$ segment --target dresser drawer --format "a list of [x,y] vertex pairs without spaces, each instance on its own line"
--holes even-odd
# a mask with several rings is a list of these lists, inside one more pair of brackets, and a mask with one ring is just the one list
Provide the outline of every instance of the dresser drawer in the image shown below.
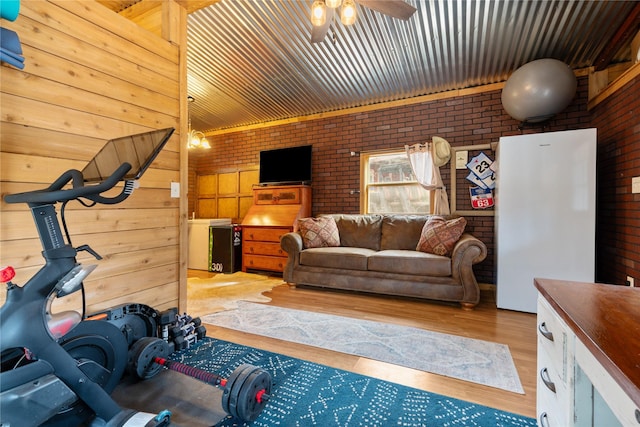
[[282,249],[279,243],[274,243],[254,241],[245,241],[245,244],[243,246],[243,254],[256,255],[263,255],[283,257],[287,258],[287,253]]
[[[571,400],[571,385],[567,384],[554,366],[553,356],[540,347],[540,340],[545,338],[538,338],[539,348],[538,352],[537,393],[537,409],[539,425],[546,427],[562,427],[572,425],[573,407]],[[546,418],[546,425],[543,420],[542,423],[541,418]]]
[[565,324],[552,310],[546,301],[539,297],[538,302],[537,326],[538,330],[538,351],[544,350],[548,355],[550,360],[548,364],[556,370],[560,376],[561,380],[566,383],[569,373],[568,361],[570,356],[569,333]]
[[281,237],[285,234],[291,230],[291,228],[277,228],[255,227],[243,227],[243,240],[250,241],[275,242],[279,244]]
[[258,205],[277,204],[301,204],[301,188],[287,188],[285,189],[276,189],[254,190],[254,204]]
[[286,264],[287,258],[265,256],[259,255],[251,255],[243,254],[243,270],[245,271],[248,269],[266,270],[273,271],[282,272]]

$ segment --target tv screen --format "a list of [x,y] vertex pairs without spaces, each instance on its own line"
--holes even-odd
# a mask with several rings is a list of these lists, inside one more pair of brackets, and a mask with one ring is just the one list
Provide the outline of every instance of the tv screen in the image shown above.
[[132,167],[123,180],[136,180],[140,178],[162,149],[174,132],[174,128],[167,128],[109,140],[103,147],[85,167],[82,172],[83,177],[85,182],[102,182],[107,178],[124,162],[130,163]]
[[259,181],[261,185],[271,184],[310,183],[312,176],[311,160],[312,158],[312,145],[284,148],[280,149],[266,150],[260,152],[260,160]]

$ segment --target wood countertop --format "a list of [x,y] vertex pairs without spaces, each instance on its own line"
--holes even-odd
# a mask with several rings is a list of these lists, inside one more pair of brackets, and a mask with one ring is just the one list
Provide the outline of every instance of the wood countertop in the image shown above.
[[534,283],[539,292],[551,305],[584,345],[589,349],[604,368],[639,408],[640,406],[640,288],[621,286],[535,278]]

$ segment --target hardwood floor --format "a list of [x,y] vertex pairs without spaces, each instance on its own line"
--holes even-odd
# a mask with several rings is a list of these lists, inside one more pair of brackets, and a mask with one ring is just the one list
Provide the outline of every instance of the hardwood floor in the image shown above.
[[[208,335],[217,338],[319,363],[420,389],[445,395],[535,418],[536,394],[536,316],[530,314],[497,309],[493,291],[483,290],[480,304],[473,311],[464,311],[458,305],[318,289],[307,287],[292,288],[284,284],[264,294],[272,299],[270,305],[365,319],[421,328],[434,331],[490,341],[508,345],[525,391],[523,395],[359,357],[207,325]],[[190,270],[189,276],[207,277],[212,273]]]

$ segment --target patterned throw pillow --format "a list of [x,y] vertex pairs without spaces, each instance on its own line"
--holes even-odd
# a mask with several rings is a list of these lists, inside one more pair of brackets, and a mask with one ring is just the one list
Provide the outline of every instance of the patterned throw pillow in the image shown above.
[[304,248],[335,247],[340,246],[340,241],[339,232],[335,221],[333,217],[327,216],[326,217],[308,218],[298,219],[298,230],[303,240]]
[[467,222],[465,218],[461,217],[446,221],[443,217],[433,216],[424,225],[416,250],[443,256],[451,256],[453,249],[463,233]]

